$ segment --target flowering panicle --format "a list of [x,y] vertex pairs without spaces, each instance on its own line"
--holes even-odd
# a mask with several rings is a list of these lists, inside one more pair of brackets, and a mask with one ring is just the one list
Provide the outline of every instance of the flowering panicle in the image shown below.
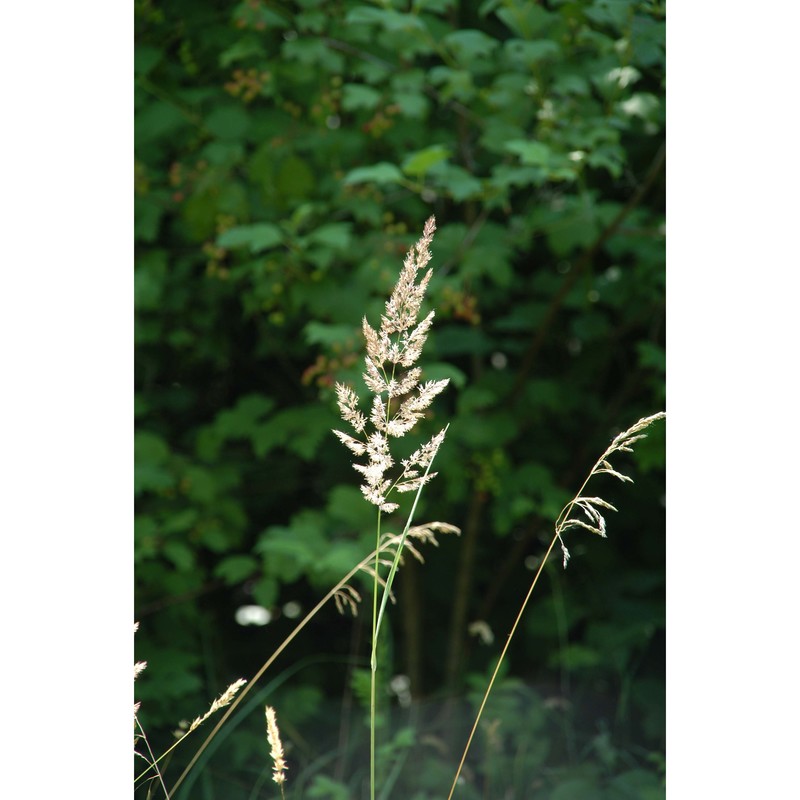
[[[338,406],[343,420],[351,425],[358,437],[334,429],[335,436],[358,457],[367,455],[368,463],[352,465],[365,477],[361,489],[367,500],[389,514],[399,506],[386,498],[393,489],[402,492],[415,490],[433,478],[434,474],[420,475],[418,468],[426,470],[444,439],[445,430],[441,431],[408,459],[402,461],[403,472],[394,479],[385,476],[394,465],[390,452],[389,437],[400,438],[411,430],[437,395],[449,384],[449,379],[420,383],[422,370],[414,365],[420,356],[434,317],[434,310],[418,322],[419,313],[432,272],[430,268],[419,277],[431,259],[430,245],[435,231],[435,220],[432,216],[425,224],[422,237],[408,252],[398,280],[386,304],[379,331],[375,330],[364,317],[362,325],[366,346],[364,381],[374,395],[368,419],[358,408],[358,398],[351,388],[342,384],[336,386]],[[368,422],[374,431],[365,433]]]
[[[595,464],[579,493],[562,511],[556,523],[556,534],[562,549],[564,569],[566,568],[570,555],[561,535],[565,531],[571,528],[580,527],[606,539],[606,521],[600,509],[617,510],[613,505],[599,497],[592,497],[581,495],[582,490],[593,476],[604,473],[612,475],[623,482],[633,482],[632,478],[615,470],[608,459],[616,452],[632,452],[633,443],[647,437],[642,431],[654,422],[666,416],[664,412],[660,412],[641,419],[628,429],[617,435]],[[574,508],[580,508],[589,522],[569,516]]]
[[214,700],[209,710],[202,717],[198,717],[194,719],[189,727],[188,732],[191,732],[201,725],[202,723],[217,711],[224,707],[230,705],[239,689],[246,684],[246,680],[242,679],[238,679],[226,689],[224,693],[218,698]]
[[284,752],[277,723],[276,714],[272,707],[267,706],[265,709],[267,733],[268,742],[270,746],[270,754],[273,761],[273,780],[282,787],[286,780],[287,765],[285,759]]

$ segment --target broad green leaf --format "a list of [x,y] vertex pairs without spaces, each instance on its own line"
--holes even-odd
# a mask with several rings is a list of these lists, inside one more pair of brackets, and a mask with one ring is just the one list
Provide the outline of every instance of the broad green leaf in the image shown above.
[[344,178],[344,185],[350,185],[360,183],[367,183],[388,184],[401,182],[403,179],[403,175],[400,169],[391,163],[381,162],[371,166],[357,168],[350,171]]
[[170,453],[169,447],[162,437],[147,431],[138,431],[134,437],[134,453],[135,461],[142,463],[147,462],[153,464],[163,464],[168,460]]
[[413,0],[412,6],[415,11],[419,10],[437,14],[444,14],[452,8],[456,0]]
[[558,16],[547,11],[536,0],[515,0],[515,2],[504,4],[502,8],[495,10],[496,15],[512,32],[525,39],[531,39],[546,32],[553,23],[558,20]]
[[499,45],[497,40],[478,30],[462,29],[449,34],[443,39],[443,43],[451,50],[459,61],[466,64],[471,62],[488,58]]
[[505,148],[508,152],[518,155],[522,164],[534,166],[547,166],[551,156],[551,151],[549,146],[541,142],[536,141],[514,140],[506,143]]
[[348,222],[341,223],[330,223],[322,225],[316,228],[307,235],[304,240],[306,244],[326,246],[338,251],[344,250],[351,246],[352,242],[352,223]]
[[171,561],[179,571],[189,571],[193,569],[195,565],[195,558],[191,549],[186,545],[181,542],[173,541],[167,541],[163,547],[163,552],[167,559]]
[[396,91],[393,96],[394,103],[399,107],[403,116],[415,119],[421,119],[426,117],[431,107],[431,102],[424,94],[415,92],[404,92]]
[[174,104],[162,101],[154,101],[137,113],[137,120],[134,132],[135,147],[139,147],[156,142],[168,136],[176,136],[181,129],[191,125],[185,114]]
[[462,370],[453,365],[446,362],[435,362],[426,364],[424,372],[424,380],[438,380],[449,379],[453,388],[460,389],[467,385],[468,377]]
[[284,41],[282,49],[283,56],[289,61],[296,61],[302,64],[315,67],[334,74],[341,74],[344,70],[345,61],[341,54],[327,45],[324,39],[312,38]]
[[239,399],[233,408],[221,411],[214,422],[216,432],[222,438],[249,438],[253,435],[262,419],[270,413],[275,406],[275,402],[272,398],[258,394],[249,394]]
[[483,188],[480,181],[460,166],[442,162],[433,166],[430,171],[431,178],[457,202],[462,201],[480,194]]
[[251,125],[250,115],[238,105],[216,107],[208,116],[205,121],[206,128],[216,137],[229,141],[243,139]]
[[472,100],[476,92],[472,72],[465,69],[455,69],[445,66],[437,66],[429,71],[430,82],[435,85],[441,87],[441,93],[442,99],[447,101],[455,99],[464,102],[468,102]]
[[425,30],[425,25],[422,19],[416,15],[403,13],[390,9],[385,9],[361,6],[349,10],[344,20],[349,24],[360,24],[377,25],[388,31],[397,31],[409,34],[413,34]]
[[236,226],[225,231],[217,237],[217,244],[222,247],[229,248],[248,247],[251,253],[256,253],[275,248],[283,242],[283,233],[276,225],[269,223],[255,223],[255,224]]
[[594,0],[590,8],[585,11],[586,16],[595,23],[621,29],[630,18],[635,7],[631,0]]
[[251,556],[243,555],[235,555],[224,558],[215,568],[213,573],[224,580],[227,584],[231,585],[240,583],[255,574],[259,567],[259,561]]
[[[345,524],[355,533],[359,533],[373,530],[375,519],[374,507],[364,501],[363,493],[354,485],[340,485],[333,487],[328,496],[327,511],[332,520],[336,520]],[[358,473],[353,472],[354,476]]]
[[235,62],[245,60],[256,56],[260,56],[264,55],[264,47],[261,41],[257,38],[249,36],[238,41],[229,47],[220,54],[219,59],[220,66],[226,68]]
[[161,532],[167,534],[182,533],[192,528],[197,522],[199,518],[199,513],[197,509],[193,508],[186,508],[172,514],[164,520],[161,526]]
[[360,109],[372,110],[379,104],[382,98],[382,93],[371,87],[360,84],[347,83],[343,86],[342,107],[345,111],[354,111]]
[[532,66],[545,59],[554,59],[560,55],[560,48],[558,44],[550,40],[525,41],[520,39],[511,39],[504,43],[504,52],[511,62],[526,66]]
[[405,173],[414,177],[422,177],[430,170],[432,166],[448,159],[452,154],[450,149],[441,145],[434,145],[411,154],[403,161],[402,168]]
[[305,326],[304,331],[305,337],[309,344],[331,346],[339,344],[354,343],[357,339],[359,335],[358,330],[351,325],[342,325],[328,324],[313,320]]
[[279,594],[279,589],[277,581],[272,577],[264,576],[255,581],[252,587],[252,596],[254,601],[263,607],[268,608],[274,607],[277,603]]

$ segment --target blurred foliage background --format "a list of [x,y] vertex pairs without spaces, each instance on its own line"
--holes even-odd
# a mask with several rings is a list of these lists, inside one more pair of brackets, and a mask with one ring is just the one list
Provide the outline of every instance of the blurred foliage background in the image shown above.
[[[428,304],[438,312],[422,361],[425,379],[451,377],[420,438],[452,423],[416,519],[448,521],[463,530],[402,569],[382,651],[382,797],[445,798],[488,676],[551,535],[554,519],[615,433],[665,406],[664,211],[665,3],[628,0],[384,0],[299,0],[231,2],[135,0],[136,502],[135,539],[137,657],[149,663],[135,687],[143,722],[158,753],[167,747],[180,720],[196,717],[233,679],[252,676],[307,610],[374,545],[374,510],[362,500],[348,453],[330,433],[339,424],[333,386],[338,380],[361,386],[363,315],[376,323],[407,251],[432,213],[438,223]],[[568,570],[555,557],[536,590],[471,753],[458,798],[662,798],[665,755],[664,424],[658,423],[622,470],[635,478],[633,487],[598,477],[592,491],[615,504],[607,540],[572,532]],[[331,605],[315,618],[225,726],[177,796],[237,799],[274,795],[263,725],[263,703],[276,706],[290,765],[289,798],[362,798],[367,765],[365,693],[370,613],[340,617]],[[204,737],[202,728],[177,751],[167,769],[173,780]],[[247,606],[269,610],[268,625],[241,624]]]

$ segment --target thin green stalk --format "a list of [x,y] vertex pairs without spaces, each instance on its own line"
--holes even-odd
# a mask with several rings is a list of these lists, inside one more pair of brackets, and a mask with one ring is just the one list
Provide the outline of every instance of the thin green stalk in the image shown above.
[[[377,623],[376,636],[380,626],[391,591],[391,587],[398,567],[408,532],[411,526],[421,492],[425,484],[423,480],[416,492],[415,498],[392,563],[390,571],[386,581],[382,598],[380,611],[378,615]],[[426,478],[430,470],[432,464],[435,458],[435,453],[429,463],[426,469],[423,477]],[[449,429],[449,424],[444,428],[445,432]],[[373,648],[373,657],[375,652],[375,648]]]

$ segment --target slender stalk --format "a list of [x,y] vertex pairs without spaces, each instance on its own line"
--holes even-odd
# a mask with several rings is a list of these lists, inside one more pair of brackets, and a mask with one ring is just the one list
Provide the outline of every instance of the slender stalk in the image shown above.
[[557,532],[553,537],[542,561],[535,575],[511,629],[490,680],[477,714],[458,767],[448,796],[448,800],[452,798],[470,747],[487,701],[509,646],[531,596],[549,556],[559,537]]
[[366,567],[370,566],[379,553],[388,547],[391,543],[386,542],[361,561],[330,590],[304,618],[267,660],[239,694],[200,747],[170,791],[174,794],[196,762],[219,730],[239,704],[277,658],[320,610],[327,603],[348,584],[355,575]]
[[[608,458],[616,452],[632,452],[632,443],[646,436],[641,432],[655,421],[666,416],[665,412],[659,412],[648,417],[642,418],[627,430],[617,435],[595,463],[579,490],[560,512],[555,523],[553,537],[527,592],[499,658],[484,695],[454,778],[448,797],[451,800],[480,719],[500,668],[512,639],[538,580],[557,541],[561,543],[565,569],[569,555],[562,538],[562,534],[568,527],[579,526],[605,537],[605,521],[596,506],[616,510],[600,498],[583,497],[583,491],[593,476],[603,473],[608,473],[623,481],[633,481],[629,477],[618,472],[609,463]],[[587,524],[579,520],[571,519],[570,515],[577,505],[581,507],[589,518],[592,524]]]
[[376,747],[376,710],[377,702],[376,698],[377,682],[377,631],[378,627],[377,604],[379,585],[379,561],[381,526],[381,510],[378,508],[373,587],[372,608],[372,644],[370,664],[371,674],[370,699],[370,799],[375,800],[375,775],[376,765],[375,761]]
[[[423,480],[420,484],[418,489],[398,546],[386,582],[381,602],[381,606],[377,621],[376,636],[380,626],[391,591],[391,587],[401,558],[403,548],[414,517],[418,502],[422,489],[425,485]],[[435,453],[427,466],[423,477],[426,478],[435,457]],[[449,427],[449,424],[444,428],[445,434]],[[373,648],[373,655],[376,649]]]
[[170,795],[167,791],[164,783],[163,776],[157,765],[159,759],[156,759],[150,745],[148,738],[138,718],[138,715],[134,715],[135,721],[150,754],[152,768],[155,769],[156,774],[167,799],[169,800]]

